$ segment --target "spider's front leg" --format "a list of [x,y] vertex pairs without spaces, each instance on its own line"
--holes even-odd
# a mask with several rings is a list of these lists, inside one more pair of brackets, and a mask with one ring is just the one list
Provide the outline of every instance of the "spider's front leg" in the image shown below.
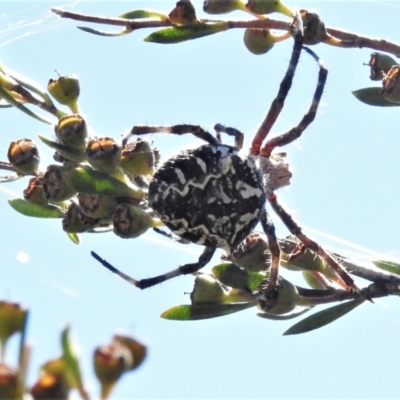
[[186,264],[180,266],[176,269],[164,274],[155,277],[137,280],[127,275],[121,271],[116,268],[107,261],[103,259],[96,253],[92,251],[91,255],[106,268],[131,284],[140,289],[145,289],[154,286],[163,282],[170,279],[183,275],[195,273],[205,266],[211,259],[215,252],[216,248],[206,247],[196,263]]

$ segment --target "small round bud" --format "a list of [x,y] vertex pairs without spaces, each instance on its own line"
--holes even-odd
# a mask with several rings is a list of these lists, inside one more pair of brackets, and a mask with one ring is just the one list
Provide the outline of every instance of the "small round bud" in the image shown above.
[[14,141],[10,144],[7,155],[9,161],[16,171],[26,175],[27,174],[34,174],[37,172],[40,160],[38,149],[32,140],[28,139],[23,139]]
[[400,103],[400,78],[399,80],[400,72],[400,65],[396,65],[391,68],[385,76],[382,82],[382,93],[384,98],[389,101],[393,103]]
[[79,206],[83,214],[89,217],[94,218],[102,218],[111,217],[115,210],[118,204],[114,196],[101,195],[97,195],[81,194],[81,192],[78,196]]
[[48,90],[52,97],[60,103],[69,107],[73,113],[79,113],[78,103],[78,99],[80,92],[80,86],[78,77],[74,75],[68,76],[60,76],[57,80],[50,79],[47,86]]
[[190,295],[192,305],[199,304],[219,304],[223,303],[225,292],[224,288],[221,286],[220,282],[213,277],[207,274],[200,274],[196,277],[193,290]]
[[279,277],[277,287],[275,291],[271,292],[267,287],[267,285],[262,286],[259,292],[258,296],[259,304],[261,309],[269,314],[276,315],[281,315],[286,314],[294,310],[297,304],[299,297],[296,287],[293,284],[281,277]]
[[120,163],[120,167],[126,172],[130,174],[137,175],[152,175],[154,171],[155,160],[154,153],[149,142],[140,138],[135,141],[125,145],[122,151]]
[[174,25],[181,26],[193,24],[198,23],[194,6],[193,5],[190,0],[181,0],[176,3],[176,7],[170,12],[168,16],[170,20]]
[[114,139],[107,137],[102,138],[96,138],[89,141],[86,148],[86,153],[88,160],[90,164],[94,169],[112,174],[118,169],[119,162],[121,157],[121,148]]
[[231,12],[237,10],[246,10],[245,3],[241,0],[205,0],[203,4],[203,11],[209,14],[223,14]]
[[398,64],[393,58],[386,54],[382,53],[375,52],[371,54],[370,60],[368,64],[366,64],[370,66],[370,80],[377,81],[382,80],[391,68],[393,66]]
[[313,45],[317,44],[326,40],[328,36],[325,24],[318,13],[314,11],[300,10],[300,14],[303,22],[304,30],[304,36],[303,43],[306,45]]
[[49,165],[47,170],[42,179],[43,191],[44,199],[50,202],[59,202],[67,200],[74,196],[76,192],[67,185],[62,176],[69,170],[63,166],[55,165]]
[[267,29],[263,29],[247,28],[244,33],[244,43],[247,49],[254,54],[259,55],[264,54],[271,50],[275,43],[274,39],[274,35]]
[[248,0],[246,7],[249,11],[255,14],[269,14],[274,12],[278,12],[290,17],[292,13],[291,9],[286,6],[282,1],[278,0]]
[[29,182],[28,186],[23,192],[24,199],[27,200],[32,203],[39,204],[47,204],[47,201],[45,201],[44,196],[43,186],[41,177],[34,177],[29,180]]
[[122,238],[133,238],[137,237],[146,232],[149,228],[154,226],[154,222],[153,218],[148,215],[145,211],[138,207],[130,204],[120,204],[116,209],[113,215],[113,219],[114,233],[118,236]]
[[84,150],[86,146],[87,130],[86,123],[84,119],[78,114],[73,114],[62,117],[58,122],[54,129],[56,137],[66,146],[80,150]]

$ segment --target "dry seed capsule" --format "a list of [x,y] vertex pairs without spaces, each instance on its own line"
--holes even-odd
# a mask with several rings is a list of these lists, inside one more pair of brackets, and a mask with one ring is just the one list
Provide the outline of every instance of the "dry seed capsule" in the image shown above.
[[30,390],[30,394],[34,400],[46,400],[51,399],[64,400],[68,400],[70,390],[68,385],[64,377],[56,374],[46,373],[41,375],[38,381],[33,386]]
[[170,12],[168,16],[170,20],[174,25],[181,26],[193,24],[198,23],[194,6],[193,5],[190,0],[181,0],[176,3],[176,7]]
[[43,186],[41,177],[34,177],[29,180],[29,182],[28,187],[23,191],[23,195],[25,200],[27,200],[32,203],[39,204],[48,204],[46,200],[45,202],[44,195]]
[[368,64],[366,64],[370,66],[370,79],[374,81],[378,81],[383,79],[385,75],[390,69],[393,66],[398,64],[393,58],[386,54],[382,53],[375,52],[371,54],[370,60]]
[[104,399],[108,398],[111,391],[115,384],[123,374],[131,368],[133,364],[133,359],[129,350],[124,346],[117,344],[110,344],[105,346],[97,347],[93,355],[93,362],[95,374],[101,385],[101,398]]
[[155,159],[154,153],[149,142],[140,138],[133,142],[125,145],[122,151],[120,163],[120,167],[126,172],[130,174],[137,175],[152,175],[154,171]]
[[67,200],[74,196],[76,192],[67,185],[62,176],[69,170],[67,168],[62,166],[56,165],[49,165],[45,174],[42,179],[43,191],[44,199],[50,202],[59,202]]
[[118,236],[122,238],[133,238],[137,237],[146,232],[149,228],[162,225],[160,221],[151,217],[144,211],[140,208],[136,206],[129,204],[120,204],[116,209],[113,218],[114,233]]
[[98,219],[91,218],[82,213],[79,206],[75,202],[71,202],[63,219],[62,220],[62,226],[64,231],[68,233],[83,233],[93,229],[98,223]]
[[115,210],[118,204],[116,198],[113,196],[102,195],[98,195],[78,194],[79,206],[83,214],[89,217],[94,218],[102,218],[111,217]]
[[318,13],[314,11],[300,10],[300,14],[303,21],[304,31],[304,42],[302,42],[306,45],[314,45],[324,41],[328,36],[325,24]]
[[231,12],[237,10],[246,10],[246,6],[242,0],[205,0],[203,4],[203,11],[209,14],[223,14]]
[[84,150],[86,146],[87,128],[85,120],[78,114],[73,114],[62,117],[58,122],[54,129],[56,137],[66,146],[70,147],[75,149]]
[[33,174],[37,172],[40,160],[38,149],[32,140],[28,139],[22,139],[20,140],[14,141],[10,144],[7,155],[9,161],[16,171],[25,174]]
[[395,103],[400,103],[400,78],[399,80],[400,72],[400,65],[395,65],[390,69],[384,78],[382,82],[382,93],[384,98],[389,101]]
[[96,138],[89,141],[86,148],[86,154],[88,158],[88,161],[93,168],[99,171],[102,171],[111,174],[115,172],[118,168],[122,152],[121,148],[114,139],[107,137],[102,138]]
[[60,103],[69,107],[74,114],[79,112],[78,102],[78,98],[80,93],[80,86],[78,77],[74,75],[69,76],[59,76],[59,78],[54,80],[52,79],[49,80],[47,88],[52,97]]
[[125,347],[129,350],[131,354],[133,359],[133,363],[130,370],[134,370],[141,365],[146,357],[147,353],[147,346],[135,339],[131,337],[119,335],[115,335],[113,338],[113,343],[118,344]]

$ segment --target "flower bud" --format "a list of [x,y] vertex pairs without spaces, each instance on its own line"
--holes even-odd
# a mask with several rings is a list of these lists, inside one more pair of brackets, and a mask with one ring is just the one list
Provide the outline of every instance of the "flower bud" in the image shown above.
[[147,346],[135,339],[131,337],[119,335],[115,335],[113,338],[113,342],[122,346],[124,346],[130,351],[133,358],[133,363],[130,369],[133,370],[139,367],[143,362],[146,357],[147,353]]
[[22,308],[19,304],[4,301],[0,301],[0,347],[1,345],[0,359],[4,358],[3,357],[6,344],[9,338],[16,333],[23,331],[28,312],[27,310]]
[[133,363],[133,359],[129,350],[124,346],[117,344],[112,344],[104,346],[96,348],[93,357],[93,362],[95,374],[101,385],[101,398],[104,399],[108,398],[111,391],[115,384],[122,375],[122,374],[130,369]]
[[274,35],[267,29],[263,29],[247,28],[244,33],[244,43],[247,49],[254,54],[259,55],[267,53],[273,47],[275,42],[274,39]]
[[135,238],[146,232],[149,228],[162,225],[160,221],[151,217],[150,215],[138,207],[130,204],[119,204],[113,215],[113,219],[114,233],[121,238]]
[[78,77],[74,75],[69,76],[59,76],[59,78],[54,80],[52,79],[49,80],[47,88],[52,97],[60,103],[69,107],[73,113],[79,113],[78,103],[78,99],[80,92],[80,86]]
[[181,0],[176,3],[176,7],[170,12],[168,16],[170,20],[174,25],[181,26],[193,24],[198,23],[194,6],[193,5],[190,0]]
[[79,206],[82,213],[89,217],[94,218],[102,218],[111,217],[115,210],[118,204],[114,196],[101,195],[97,195],[81,194],[81,192],[78,196]]
[[207,274],[198,274],[195,280],[193,290],[190,295],[192,305],[199,304],[219,304],[223,303],[225,292],[224,288],[221,286],[220,282],[213,277]]
[[33,174],[37,172],[39,164],[40,159],[38,149],[34,142],[29,139],[23,139],[14,141],[10,144],[7,155],[9,161],[16,171],[25,174]]
[[79,207],[75,202],[71,202],[63,219],[62,220],[62,226],[64,231],[68,233],[81,233],[86,232],[93,229],[98,224],[98,219],[91,218],[82,213]]
[[370,60],[368,64],[366,64],[370,66],[370,79],[374,81],[378,81],[383,79],[385,75],[389,71],[391,67],[398,64],[393,58],[386,54],[382,53],[375,52],[371,54]]
[[51,399],[64,400],[68,400],[69,396],[69,388],[65,380],[62,376],[50,373],[46,373],[41,375],[39,379],[35,384],[30,390],[30,394],[34,400],[46,400]]
[[269,14],[274,12],[278,12],[283,14],[287,16],[291,16],[292,12],[290,8],[289,8],[280,0],[248,0],[246,7],[249,11],[255,14]]
[[209,14],[223,14],[231,12],[237,10],[246,10],[246,6],[242,0],[205,0],[203,4],[203,11]]
[[140,138],[133,142],[126,144],[122,151],[120,163],[120,167],[126,172],[130,174],[137,175],[152,175],[154,171],[155,157],[152,149],[149,142]]
[[16,370],[9,367],[3,363],[0,363],[0,399],[4,400],[13,399],[18,399],[18,384],[20,379]]
[[261,309],[269,314],[276,315],[281,315],[286,314],[294,310],[297,304],[299,297],[296,287],[293,284],[281,277],[279,277],[277,286],[276,291],[271,292],[266,285],[261,288],[258,295],[259,304]]
[[400,65],[396,65],[391,68],[383,79],[382,84],[382,93],[384,98],[389,101],[393,103],[400,103],[400,78],[399,80],[400,72]]
[[54,129],[56,137],[66,146],[77,149],[84,150],[86,146],[87,130],[86,123],[84,119],[78,114],[73,114],[71,115],[67,115],[61,118],[60,119]]
[[254,272],[264,271],[270,268],[270,255],[268,243],[266,236],[263,234],[258,232],[254,232],[241,242],[237,249],[232,252],[232,260],[246,270]]
[[27,200],[32,203],[39,204],[48,204],[46,200],[44,198],[44,194],[42,181],[42,177],[34,177],[29,180],[29,182],[28,187],[23,191],[23,195],[25,200]]
[[99,171],[102,171],[111,174],[115,172],[118,168],[119,163],[121,156],[121,148],[114,139],[107,137],[102,138],[96,138],[89,141],[86,148],[86,154],[88,158],[88,161],[93,168]]
[[50,202],[60,202],[69,199],[74,196],[76,192],[68,186],[66,182],[64,181],[63,176],[68,170],[68,169],[62,166],[56,165],[49,165],[45,174],[42,179],[43,191],[44,199]]

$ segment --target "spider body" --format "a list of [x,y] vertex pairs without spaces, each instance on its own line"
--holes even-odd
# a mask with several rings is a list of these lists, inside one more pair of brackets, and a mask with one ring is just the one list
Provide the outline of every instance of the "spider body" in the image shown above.
[[221,144],[211,144],[202,146],[196,149],[183,151],[166,161],[156,172],[149,186],[149,205],[169,229],[176,235],[188,241],[205,246],[222,248],[230,254],[251,232],[259,221],[264,210],[266,201],[266,195],[262,176],[253,157],[246,156],[235,147]]

